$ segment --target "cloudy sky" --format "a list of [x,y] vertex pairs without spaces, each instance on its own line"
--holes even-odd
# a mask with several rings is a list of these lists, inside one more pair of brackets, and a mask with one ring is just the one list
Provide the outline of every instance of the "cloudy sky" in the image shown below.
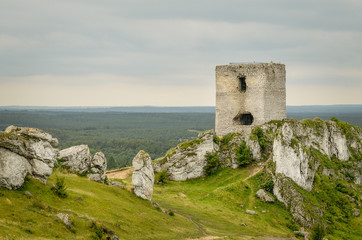
[[175,0],[0,0],[0,105],[73,106],[121,106],[144,105],[173,106],[215,106],[215,66],[236,62],[280,62],[286,64],[287,78],[287,105],[362,104],[362,0]]

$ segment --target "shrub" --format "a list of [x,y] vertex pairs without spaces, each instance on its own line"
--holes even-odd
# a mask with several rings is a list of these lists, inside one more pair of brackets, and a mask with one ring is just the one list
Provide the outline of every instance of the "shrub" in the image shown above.
[[220,138],[216,135],[213,136],[213,141],[217,144],[221,143],[220,142]]
[[174,216],[175,215],[173,211],[171,209],[169,213],[170,216]]
[[335,122],[339,122],[338,118],[334,117],[333,116],[330,120]]
[[234,134],[230,133],[222,137],[221,143],[224,145],[229,143],[234,137]]
[[263,131],[260,127],[256,127],[252,132],[254,136],[256,136],[261,149],[264,150],[266,148],[268,139],[264,136],[264,132]]
[[273,180],[269,179],[271,180],[267,180],[265,183],[261,184],[261,188],[273,194],[274,183]]
[[157,173],[155,177],[156,183],[160,184],[164,184],[167,183],[168,179],[168,175],[166,170],[162,170],[161,172]]
[[58,197],[62,198],[66,198],[68,195],[66,191],[67,188],[65,184],[65,180],[64,177],[56,177],[56,183],[51,189]]
[[249,164],[253,159],[250,150],[251,149],[247,146],[245,141],[242,141],[238,148],[237,148],[236,152],[236,156],[237,162],[239,166],[245,166]]
[[319,223],[315,224],[312,230],[311,235],[311,240],[322,240],[325,235],[325,230],[323,224]]
[[218,154],[217,152],[213,153],[209,153],[208,151],[205,156],[207,164],[206,165],[204,168],[206,175],[211,175],[217,171],[220,167],[221,165]]

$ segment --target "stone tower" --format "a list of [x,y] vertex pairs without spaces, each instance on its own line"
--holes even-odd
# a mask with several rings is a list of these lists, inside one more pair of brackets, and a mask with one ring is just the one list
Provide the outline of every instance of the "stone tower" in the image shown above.
[[228,65],[216,66],[216,117],[215,124],[216,134],[220,136],[228,133],[235,132],[247,133],[251,131],[251,126],[259,125],[272,120],[280,120],[286,117],[286,91],[285,84],[286,80],[285,65],[274,63],[256,63],[234,64],[232,63]]

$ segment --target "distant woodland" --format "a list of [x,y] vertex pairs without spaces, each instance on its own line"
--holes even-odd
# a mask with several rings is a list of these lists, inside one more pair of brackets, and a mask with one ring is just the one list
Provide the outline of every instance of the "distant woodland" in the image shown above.
[[[140,113],[134,112],[81,112],[24,110],[0,110],[0,129],[3,130],[10,125],[33,127],[42,129],[50,133],[59,140],[59,148],[62,149],[75,145],[84,144],[88,144],[93,154],[98,151],[104,152],[108,161],[108,169],[112,169],[131,165],[132,160],[139,150],[144,150],[148,152],[153,159],[163,156],[167,150],[184,141],[196,138],[199,132],[214,128],[215,114],[213,113],[179,112],[162,113],[150,112],[144,112]],[[299,112],[294,109],[288,112],[288,117],[297,119],[312,118],[318,116],[324,119],[329,119],[334,116],[341,120],[346,121],[352,124],[362,126],[362,112],[339,112],[305,111]]]

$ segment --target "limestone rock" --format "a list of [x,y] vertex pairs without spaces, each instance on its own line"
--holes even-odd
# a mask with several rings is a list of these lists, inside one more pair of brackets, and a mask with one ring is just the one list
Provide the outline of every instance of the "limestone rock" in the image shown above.
[[101,152],[97,152],[94,156],[91,162],[91,171],[90,169],[91,174],[87,175],[89,176],[87,177],[94,181],[103,182],[104,182],[106,176],[107,162],[105,155]]
[[39,129],[34,128],[18,127],[11,126],[7,128],[5,132],[0,132],[0,146],[20,155],[28,159],[37,159],[47,164],[53,168],[55,163],[58,152],[53,148],[50,142],[53,139],[50,134],[46,133]]
[[124,185],[120,182],[116,181],[112,181],[110,184],[110,185],[118,187],[123,189],[124,187]]
[[163,170],[166,170],[170,180],[179,181],[184,181],[190,179],[201,177],[205,174],[204,169],[205,164],[206,166],[206,160],[205,156],[207,152],[211,153],[218,149],[218,146],[213,142],[214,130],[210,130],[199,134],[198,139],[179,144],[176,148],[172,149],[167,153],[165,157],[155,160],[154,165],[155,171],[159,172]]
[[73,227],[72,226],[72,223],[69,218],[69,215],[67,214],[58,213],[57,215],[56,213],[56,217],[57,217],[62,220],[65,225],[69,228]]
[[57,139],[52,137],[49,133],[47,133],[42,130],[36,128],[18,127],[14,126],[10,126],[4,131],[7,133],[14,133],[20,135],[25,135],[29,137],[34,138],[40,139],[47,142],[51,143],[52,146],[55,147],[58,145],[58,141]]
[[91,167],[91,156],[90,151],[88,145],[77,145],[79,146],[74,146],[60,151],[59,156],[62,160],[63,165],[67,167],[71,172],[80,173],[80,174],[84,173],[89,172],[89,171]]
[[274,182],[274,186],[273,193],[281,203],[282,202],[291,213],[294,220],[300,222],[304,226],[312,228],[315,222],[312,216],[318,216],[322,213],[316,209],[312,209],[308,208],[304,205],[305,200],[302,194],[295,189],[291,179],[278,174]]
[[356,217],[360,216],[360,210],[356,208],[353,208],[353,210],[352,215]]
[[25,191],[24,193],[28,198],[32,198],[33,196],[29,191]]
[[4,187],[11,190],[21,187],[24,182],[24,180],[29,171],[31,167],[27,160],[23,157],[4,148],[0,148],[0,187]]
[[248,210],[247,208],[246,212],[247,214],[254,215],[258,215],[257,212],[256,212],[252,210]]
[[135,157],[132,162],[133,168],[132,183],[134,187],[134,193],[138,196],[144,199],[151,201],[152,199],[154,180],[154,171],[152,166],[152,162],[151,158],[148,153],[145,152],[141,150]]
[[267,202],[274,202],[274,199],[273,198],[269,196],[269,194],[262,189],[259,189],[256,194],[262,201]]
[[[11,189],[20,187],[18,184],[24,182],[24,179],[27,174],[45,183],[48,177],[51,175],[58,152],[58,151],[53,148],[58,139],[53,138],[50,134],[35,128],[21,127],[10,126],[4,132],[0,132],[0,148],[8,150],[7,155],[9,155],[7,158],[2,160],[7,169],[7,173],[2,174],[6,174],[12,173],[15,176],[7,176],[7,180],[2,179],[6,182],[10,179],[17,179],[17,184],[6,184],[6,187]],[[9,171],[10,167],[14,171]],[[2,151],[4,155],[6,151]],[[23,181],[19,179],[23,177]]]
[[33,177],[43,182],[44,183],[46,183],[47,178],[52,174],[53,170],[54,169],[47,164],[37,159],[31,159],[29,162],[32,168],[31,169],[31,173]]
[[304,152],[302,148],[298,146],[295,150],[287,144],[283,143],[281,139],[275,138],[273,146],[273,159],[276,163],[276,174],[280,173],[290,178],[300,186],[305,189],[310,191],[312,188],[315,171],[309,167],[309,161],[311,161],[310,157]]

